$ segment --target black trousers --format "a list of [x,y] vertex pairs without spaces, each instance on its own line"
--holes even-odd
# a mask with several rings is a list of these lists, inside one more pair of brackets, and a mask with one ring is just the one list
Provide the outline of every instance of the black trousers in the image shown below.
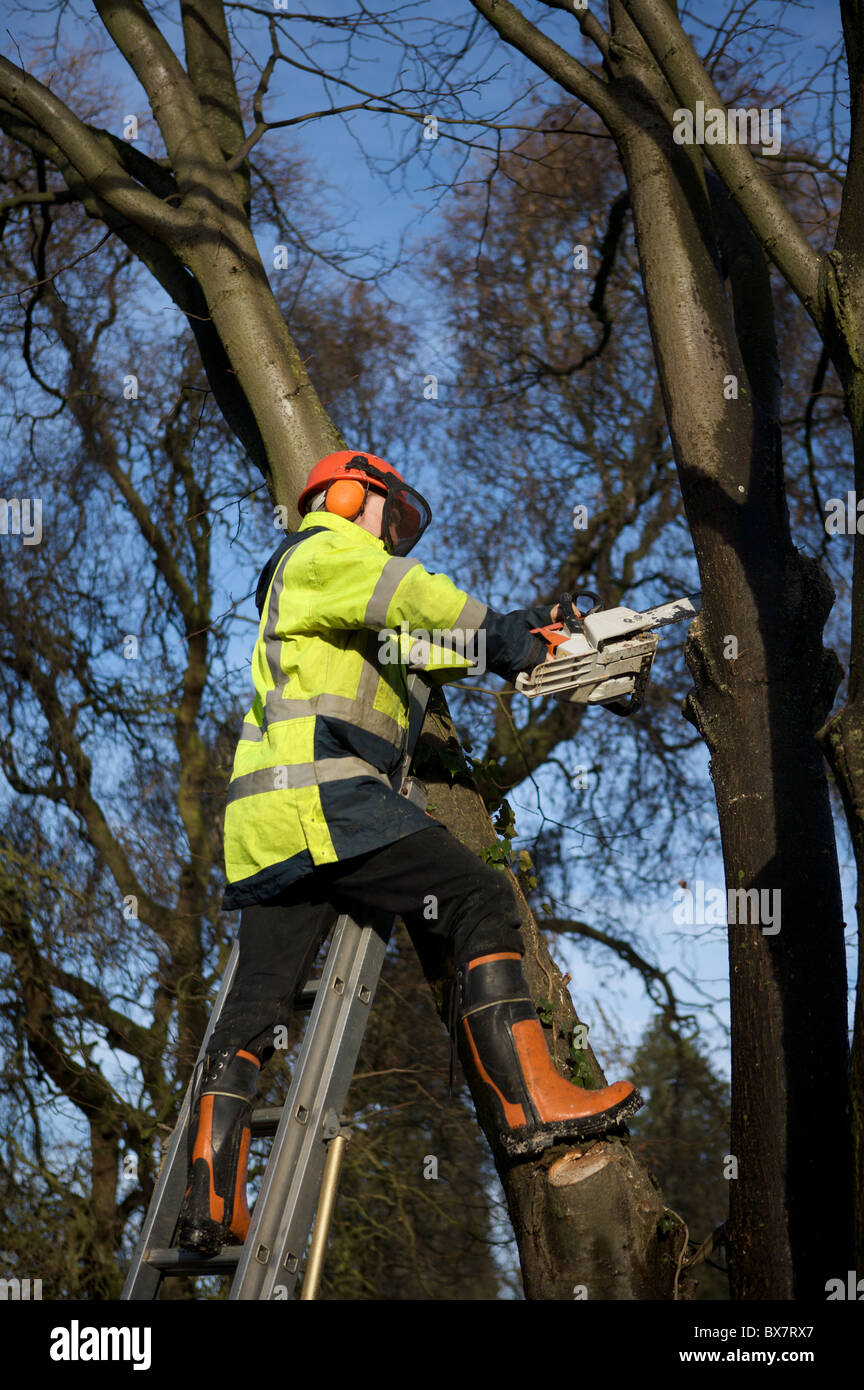
[[290,1023],[295,995],[307,978],[323,940],[342,911],[356,912],[361,908],[381,909],[401,916],[414,940],[427,934],[452,951],[455,964],[463,964],[477,956],[500,951],[523,952],[519,910],[507,875],[486,865],[443,827],[433,825],[367,854],[317,869],[277,898],[241,910],[238,969],[209,1049],[214,1052],[226,1048],[247,1050],[265,1061],[272,1054],[274,1029]]

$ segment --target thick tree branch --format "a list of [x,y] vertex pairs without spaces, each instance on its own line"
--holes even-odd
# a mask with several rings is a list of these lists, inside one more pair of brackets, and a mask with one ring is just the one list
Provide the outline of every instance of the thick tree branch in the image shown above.
[[222,0],[181,0],[181,10],[188,74],[224,154],[228,156],[234,153],[245,137],[241,108],[235,82],[230,42]]
[[[705,146],[705,152],[758,237],[764,249],[787,280],[818,327],[822,326],[819,286],[820,260],[790,211],[764,178],[748,148],[739,144],[725,143]],[[666,80],[683,108],[695,111],[697,101],[703,101],[706,108],[725,109],[725,105],[687,35],[666,0],[621,0],[658,62]]]
[[611,131],[620,130],[625,118],[624,112],[607,84],[530,22],[509,0],[471,0],[474,7],[497,31],[505,42],[519,51],[536,64],[563,88],[585,104],[604,120]]
[[[94,193],[64,153],[41,129],[5,108],[0,101],[0,126],[11,139],[17,140],[56,167],[89,216],[104,222],[142,262],[186,317],[194,337],[215,399],[227,422],[264,478],[268,477],[267,457],[259,426],[228,359],[222,340],[214,328],[200,283],[165,244],[114,211]],[[178,196],[172,175],[128,142],[121,142],[107,132],[90,129],[96,138],[107,140],[123,157],[131,173],[160,197]]]
[[126,59],[147,94],[155,118],[163,137],[181,192],[186,195],[207,193],[208,198],[219,195],[219,184],[227,185],[229,177],[216,140],[209,128],[194,86],[178,58],[140,0],[94,0],[96,10],[119,51]]
[[[210,127],[226,160],[230,161],[244,143],[245,134],[240,103],[235,82],[229,37],[222,0],[182,0],[181,8],[188,73]],[[241,201],[248,204],[250,191],[248,167],[244,168],[242,159],[233,165],[238,171],[237,178]]]
[[8,110],[25,116],[52,141],[74,167],[95,195],[116,212],[132,221],[153,236],[166,240],[188,229],[189,223],[185,215],[158,199],[134,182],[115,155],[63,102],[37,80],[0,55],[0,97]]
[[760,407],[769,419],[777,424],[780,412],[781,375],[777,347],[772,287],[764,253],[748,222],[720,179],[711,170],[707,182],[719,246],[732,293],[735,328],[749,384]]
[[848,67],[851,111],[849,150],[835,250],[845,257],[848,265],[854,268],[855,296],[860,307],[863,293],[861,234],[862,208],[864,204],[864,7],[859,0],[842,0],[841,11]]

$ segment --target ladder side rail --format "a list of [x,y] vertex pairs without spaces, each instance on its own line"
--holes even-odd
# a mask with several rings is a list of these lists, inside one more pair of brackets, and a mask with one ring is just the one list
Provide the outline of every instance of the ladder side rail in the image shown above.
[[362,927],[345,913],[339,918],[312,1017],[309,1021],[244,1246],[228,1299],[291,1298],[313,1222],[331,1128],[335,1134],[354,1072],[393,921]]
[[121,1300],[155,1300],[161,1282],[162,1272],[148,1265],[146,1259],[148,1250],[168,1247],[172,1238],[186,1188],[188,1172],[187,1137],[192,1086],[197,1068],[202,1064],[211,1037],[219,1020],[237,968],[239,949],[236,940],[233,945],[216,1000],[183,1101],[179,1116],[162,1163],[157,1181],[136,1246],[121,1296]]

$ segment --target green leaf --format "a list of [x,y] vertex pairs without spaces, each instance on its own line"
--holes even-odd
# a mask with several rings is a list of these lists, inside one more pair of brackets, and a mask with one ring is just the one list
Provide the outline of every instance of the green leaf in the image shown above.
[[499,842],[494,845],[483,849],[480,853],[480,857],[484,862],[495,865],[507,864],[507,854],[502,844]]
[[516,831],[515,817],[508,801],[504,798],[502,801],[494,823],[496,829],[502,837],[511,838],[515,835]]
[[548,999],[538,1001],[536,1008],[541,1021],[545,1026],[552,1026],[553,1022],[552,1005],[552,1001]]
[[595,1089],[595,1081],[585,1052],[576,1050],[571,1049],[569,1054],[572,1059],[571,1071],[573,1083],[588,1089]]

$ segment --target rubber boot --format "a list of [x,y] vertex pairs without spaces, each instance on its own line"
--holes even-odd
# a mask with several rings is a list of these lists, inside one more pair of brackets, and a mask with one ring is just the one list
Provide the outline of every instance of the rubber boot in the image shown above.
[[600,1134],[618,1125],[642,1106],[642,1099],[631,1084],[622,1081],[598,1090],[586,1090],[564,1079],[554,1070],[543,1032],[521,968],[521,956],[517,953],[497,953],[478,957],[455,970],[460,996],[460,1022],[479,1078],[491,1091],[500,1124],[500,1138],[505,1152],[513,1156],[533,1153],[561,1140],[577,1140]]
[[224,1244],[243,1244],[251,1221],[246,1198],[246,1180],[251,1129],[251,1116],[261,1062],[249,1052],[229,1049],[207,1055],[193,1091],[189,1135],[189,1182],[180,1215],[177,1243],[184,1249],[215,1256]]

